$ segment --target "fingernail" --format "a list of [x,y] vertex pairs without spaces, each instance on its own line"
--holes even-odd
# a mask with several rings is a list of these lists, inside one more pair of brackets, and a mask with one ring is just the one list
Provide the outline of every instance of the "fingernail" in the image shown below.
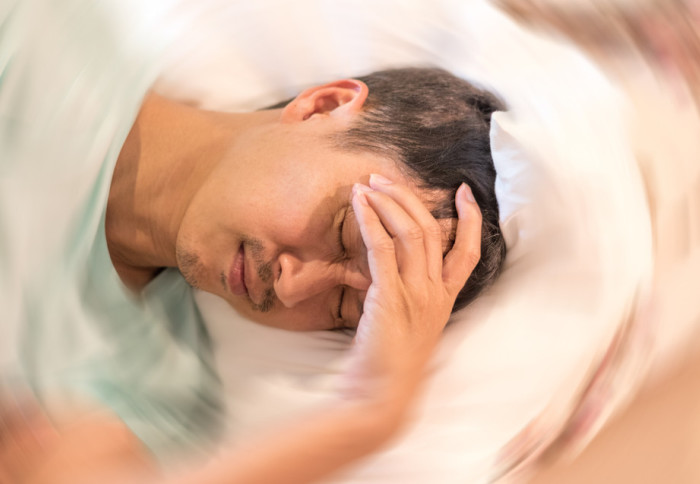
[[370,177],[370,184],[390,185],[394,183],[390,180],[381,175],[377,174],[371,174]]
[[358,199],[358,201],[364,205],[368,205],[368,200],[367,202],[366,193],[372,192],[371,188],[366,186],[362,184],[356,183],[353,187],[352,192],[354,197]]
[[463,195],[466,200],[472,203],[476,202],[475,201],[471,188],[467,185],[463,183]]
[[353,186],[353,195],[359,193],[367,193],[373,190],[369,187],[360,183],[355,183]]
[[368,206],[368,201],[366,195],[366,190],[362,189],[357,189],[359,190],[355,192],[354,198],[358,200],[359,203],[363,205]]

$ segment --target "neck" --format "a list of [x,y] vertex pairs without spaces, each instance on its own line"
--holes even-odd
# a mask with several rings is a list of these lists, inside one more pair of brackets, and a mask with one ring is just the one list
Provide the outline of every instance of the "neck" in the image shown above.
[[147,97],[118,158],[110,188],[106,216],[106,236],[111,259],[122,280],[132,289],[140,290],[163,268],[176,266],[176,243],[179,227],[186,210],[202,183],[220,160],[227,156],[232,142],[244,129],[247,115],[203,111],[152,94]]

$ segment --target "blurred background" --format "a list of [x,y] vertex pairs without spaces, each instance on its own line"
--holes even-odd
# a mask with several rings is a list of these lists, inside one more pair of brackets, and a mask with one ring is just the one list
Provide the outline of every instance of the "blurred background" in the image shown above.
[[[653,138],[664,128],[668,133],[664,143],[678,146],[679,158],[667,154],[652,161],[641,156],[640,163],[646,167],[648,193],[654,227],[656,295],[652,310],[664,330],[656,335],[657,344],[665,348],[650,377],[636,398],[592,442],[581,454],[573,458],[550,452],[532,483],[700,483],[700,348],[698,335],[700,283],[697,275],[700,235],[700,152],[696,149],[700,133],[697,123],[683,121],[697,116],[700,94],[700,2],[696,0],[494,0],[497,5],[528,27],[575,43],[590,55],[632,98],[637,112],[647,114],[639,120],[638,143],[645,144],[644,133]],[[674,183],[661,187],[664,170],[689,175],[686,195],[681,186],[674,192]],[[645,96],[651,83],[669,93],[662,101]]]
[[[700,0],[489,0],[522,25],[562,43],[573,43],[598,65],[630,104],[630,141],[642,175],[653,234],[654,273],[648,301],[633,315],[649,327],[653,351],[641,355],[645,361],[619,386],[633,396],[586,447],[566,445],[567,432],[586,420],[586,408],[568,423],[573,424],[534,466],[526,466],[526,475],[507,476],[506,482],[563,483],[700,483],[700,113]],[[402,2],[406,17],[397,16],[396,2],[375,2],[371,8],[359,8],[356,2],[317,2],[316,18],[303,9],[303,2],[267,2],[290,8],[292,16],[263,12],[265,2],[181,1],[189,6],[187,22],[198,16],[223,19],[210,47],[198,49],[198,36],[188,34],[174,50],[176,60],[158,86],[165,93],[184,100],[198,100],[203,107],[254,107],[295,94],[299,87],[337,73],[331,65],[358,72],[384,48],[385,57],[398,64],[424,57],[460,65],[459,53],[488,72],[500,71],[501,64],[527,64],[524,73],[533,65],[531,58],[521,59],[505,46],[502,51],[485,49],[480,37],[461,36],[464,22],[486,38],[479,19],[466,9],[467,1],[429,3],[424,0]],[[518,320],[519,332],[493,334],[502,346],[509,335],[514,347],[542,358],[538,365],[523,366],[509,346],[482,347],[499,364],[491,367],[462,344],[474,344],[477,325],[464,324],[450,335],[456,352],[447,345],[445,354],[458,362],[442,381],[443,394],[434,390],[432,404],[463,403],[458,399],[442,398],[456,389],[455,380],[471,391],[480,384],[488,390],[499,384],[509,389],[494,406],[493,396],[460,407],[463,422],[445,418],[438,434],[415,432],[419,443],[377,460],[376,481],[361,475],[353,482],[409,482],[397,477],[399,471],[411,473],[414,482],[427,482],[410,467],[412,451],[423,458],[430,447],[423,471],[439,484],[450,456],[443,451],[446,445],[454,454],[455,467],[467,467],[469,455],[484,462],[487,446],[469,433],[480,425],[489,430],[480,408],[498,424],[524,408],[525,394],[546,378],[545,370],[565,364],[552,365]],[[208,327],[227,351],[218,352],[224,381],[256,381],[249,399],[239,398],[240,386],[231,388],[240,421],[263,421],[292,406],[280,401],[306,403],[332,387],[323,371],[335,372],[326,361],[338,354],[342,341],[300,339],[295,347],[289,335],[279,335],[279,345],[259,327],[232,329],[232,315],[220,310],[221,334]],[[307,54],[325,31],[327,38],[339,39],[346,33],[358,55],[322,50],[315,58]],[[227,8],[261,9],[257,24],[230,26],[234,15],[221,15]],[[574,359],[560,334],[549,326],[539,340],[545,348],[560,350],[563,358]],[[273,40],[282,34],[286,51],[274,42],[257,42],[260,33]],[[457,435],[462,427],[465,447],[454,445],[445,437]],[[10,324],[3,320],[2,344],[11,340]],[[263,67],[251,68],[261,51],[268,59]],[[323,19],[312,29],[305,29],[304,19]],[[557,301],[571,315],[573,299]],[[524,95],[528,103],[546,105],[546,100]],[[574,111],[576,120],[583,119],[584,101]],[[323,365],[308,365],[311,350]],[[187,78],[189,90],[176,91],[183,77]],[[417,52],[414,57],[402,57],[406,45]],[[281,378],[301,367],[297,380]],[[15,283],[0,293],[10,300]],[[631,230],[620,219],[617,233]],[[352,30],[353,19],[369,29]],[[582,99],[572,86],[570,102]],[[449,414],[435,410],[424,415],[441,417]],[[566,322],[556,319],[554,329],[561,331]],[[248,82],[251,88],[231,89],[233,78],[238,88]],[[21,401],[13,405],[23,411],[29,407]],[[302,30],[292,35],[280,26]],[[260,358],[265,348],[274,358]],[[9,359],[10,353],[2,350],[0,360]],[[491,442],[496,449],[502,442],[494,437]],[[240,44],[229,42],[233,31]],[[557,119],[542,108],[544,118]],[[197,61],[184,62],[187,52]],[[211,29],[201,33],[210,42]],[[555,301],[550,291],[541,298]],[[0,15],[8,4],[0,0]],[[334,17],[324,7],[335,6]],[[288,373],[274,372],[276,364]],[[579,332],[568,335],[576,343]],[[207,69],[207,58],[217,69]],[[308,384],[314,375],[317,388]],[[249,344],[258,337],[260,347]],[[475,369],[476,378],[464,368]],[[247,47],[246,54],[232,55]],[[603,132],[604,122],[594,126]],[[278,348],[286,349],[286,361]],[[426,6],[438,13],[425,12]]]

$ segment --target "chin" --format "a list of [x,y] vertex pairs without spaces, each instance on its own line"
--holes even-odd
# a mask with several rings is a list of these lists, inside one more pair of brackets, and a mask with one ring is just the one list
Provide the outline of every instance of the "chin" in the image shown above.
[[207,275],[208,271],[197,252],[189,250],[181,246],[177,246],[176,251],[176,261],[180,272],[188,284],[194,288],[204,290],[215,293],[207,283],[208,278]]

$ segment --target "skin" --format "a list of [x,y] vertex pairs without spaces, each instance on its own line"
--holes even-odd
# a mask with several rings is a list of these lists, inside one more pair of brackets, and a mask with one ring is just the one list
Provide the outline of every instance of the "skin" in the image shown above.
[[[265,260],[272,259],[273,286],[280,302],[278,315],[289,319],[298,330],[303,321],[294,312],[309,300],[319,304],[327,315],[340,285],[358,293],[348,299],[363,309],[361,313],[343,312],[358,318],[350,368],[334,399],[312,413],[247,443],[244,448],[223,449],[219,458],[205,466],[192,463],[192,471],[166,478],[159,475],[143,448],[120,421],[102,412],[88,418],[66,418],[54,424],[43,418],[0,412],[0,422],[9,432],[0,433],[0,471],[22,484],[117,482],[176,484],[259,483],[312,483],[381,448],[403,428],[424,379],[424,371],[450,315],[456,297],[479,259],[481,215],[467,185],[459,188],[455,202],[459,216],[453,248],[443,257],[443,230],[415,191],[388,160],[338,154],[319,142],[328,134],[343,128],[359,113],[368,89],[359,81],[346,80],[308,90],[282,111],[250,114],[250,118],[191,111],[190,117],[174,118],[172,113],[188,108],[157,99],[148,101],[119,159],[109,199],[107,233],[111,256],[118,274],[134,291],[145,285],[161,268],[187,261],[187,267],[179,266],[199,286],[220,294],[245,313],[252,301],[231,297],[219,275],[228,265],[236,246],[247,237],[260,238]],[[344,229],[348,254],[341,254],[335,244],[334,215],[350,208],[355,228]],[[291,219],[268,225],[259,214],[249,219],[250,205]],[[247,167],[256,175],[228,193],[222,188],[236,182],[236,168]],[[284,286],[286,277],[305,290],[294,293]],[[275,180],[253,188],[254,178],[264,175]],[[343,166],[353,161],[360,169]],[[299,163],[307,175],[297,173]],[[314,268],[306,280],[306,267]]]
[[[223,451],[221,458],[204,467],[196,466],[190,472],[165,479],[158,475],[137,442],[117,420],[104,415],[77,421],[71,420],[55,429],[47,429],[43,418],[13,419],[8,426],[12,435],[0,443],[0,467],[18,483],[47,484],[106,482],[123,482],[171,484],[266,483],[312,483],[331,475],[350,463],[379,449],[402,429],[424,378],[424,370],[445,326],[454,300],[479,258],[481,215],[468,187],[463,185],[458,191],[456,203],[459,215],[455,245],[443,260],[441,228],[413,192],[398,184],[386,184],[374,176],[369,186],[355,185],[352,204],[368,254],[368,263],[372,279],[352,351],[353,366],[335,400],[307,416],[249,442],[245,447]],[[24,441],[16,436],[32,437],[30,444],[21,447],[14,444]],[[86,455],[92,465],[84,465]]]
[[[366,252],[349,199],[353,183],[367,183],[372,172],[411,187],[412,183],[392,160],[373,155],[342,152],[329,145],[328,136],[345,128],[360,110],[368,92],[361,82],[345,80],[306,90],[285,109],[243,114],[226,114],[196,110],[151,94],[121,152],[110,191],[106,229],[111,258],[122,280],[135,291],[141,290],[161,267],[178,267],[190,284],[226,299],[238,312],[262,324],[296,330],[318,330],[357,326],[370,280]],[[227,279],[241,244],[244,250],[246,295],[235,295]]]

